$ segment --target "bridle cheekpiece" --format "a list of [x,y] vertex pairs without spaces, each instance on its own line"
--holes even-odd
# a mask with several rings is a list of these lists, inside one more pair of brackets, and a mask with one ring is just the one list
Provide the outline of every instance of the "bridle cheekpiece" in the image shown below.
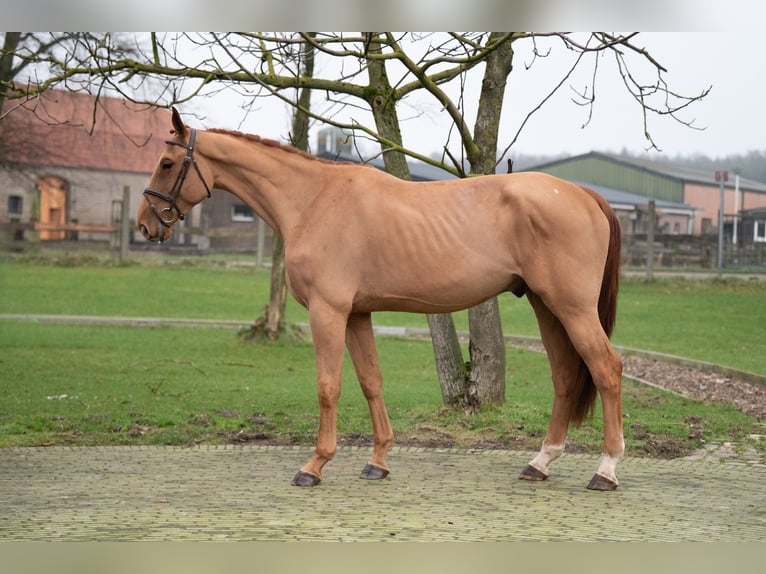
[[[193,156],[196,137],[196,129],[190,129],[189,145],[171,140],[165,141],[169,145],[175,145],[187,149],[179,172],[169,195],[149,187],[144,190],[143,194],[156,217],[163,226],[169,228],[179,220],[184,220],[185,216],[176,203],[190,166],[194,167],[207,192],[207,198],[211,197],[211,191],[204,179],[196,161]],[[152,203],[151,197],[157,198],[167,203],[167,207],[159,209]]]

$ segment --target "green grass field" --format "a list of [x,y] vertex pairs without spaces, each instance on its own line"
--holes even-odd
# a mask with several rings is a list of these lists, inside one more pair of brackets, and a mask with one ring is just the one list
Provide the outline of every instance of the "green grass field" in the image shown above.
[[[256,441],[285,444],[313,442],[318,424],[312,347],[309,343],[259,344],[244,341],[228,329],[99,327],[4,321],[0,323],[0,446],[55,444],[191,444],[197,442]],[[268,272],[217,261],[185,260],[117,267],[96,263],[72,266],[5,260],[0,263],[0,313],[22,313],[227,319],[248,320],[260,313],[267,299]],[[509,348],[506,406],[485,408],[470,416],[443,408],[429,342],[378,337],[388,407],[399,443],[537,449],[549,417],[552,390],[545,355]],[[765,374],[766,341],[762,335],[766,289],[761,283],[703,281],[623,281],[615,340],[620,344],[701,359]],[[625,381],[624,402],[626,440],[632,454],[675,455],[707,442],[742,441],[763,426],[727,405],[703,404]],[[367,408],[347,360],[339,417],[341,442],[368,444],[371,430]],[[500,304],[506,333],[535,335],[538,331],[526,302],[503,296]],[[589,423],[569,434],[572,448],[595,452],[600,449],[601,425],[599,411]],[[423,316],[401,314],[379,314],[376,324],[426,326]],[[291,301],[288,307],[288,321],[306,322],[306,312]],[[465,328],[465,314],[457,314],[458,328]]]
[[[251,320],[260,314],[268,300],[269,270],[237,267],[225,260],[171,259],[150,264],[118,267],[98,264],[71,266],[5,261],[0,262],[0,313],[23,313]],[[661,279],[650,283],[634,279],[624,279],[621,286],[614,342],[624,346],[661,352],[724,365],[766,375],[766,281]],[[505,293],[499,298],[504,333],[523,335],[539,335],[534,315],[526,301]],[[374,316],[375,325],[427,326],[425,316],[405,313],[379,313]],[[291,323],[308,322],[308,313],[290,297],[286,316]],[[467,330],[467,312],[455,314],[457,329]]]

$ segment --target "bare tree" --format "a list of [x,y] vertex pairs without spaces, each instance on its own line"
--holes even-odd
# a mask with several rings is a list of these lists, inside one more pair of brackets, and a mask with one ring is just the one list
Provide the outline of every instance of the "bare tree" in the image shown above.
[[[510,150],[531,117],[543,109],[547,101],[568,83],[574,71],[590,64],[593,78],[586,88],[575,91],[575,102],[586,110],[586,124],[596,101],[596,82],[602,57],[612,55],[627,92],[636,100],[637,112],[643,116],[647,146],[657,148],[647,122],[653,115],[665,115],[692,127],[680,114],[693,103],[706,96],[709,89],[691,97],[674,93],[665,79],[666,70],[643,48],[636,44],[636,34],[486,33],[428,35],[381,33],[346,34],[268,33],[208,34],[152,34],[128,39],[110,34],[77,33],[67,36],[74,49],[40,58],[52,72],[48,78],[26,89],[23,97],[30,97],[50,87],[63,85],[71,89],[118,92],[128,98],[169,106],[193,100],[198,96],[226,88],[241,94],[244,110],[254,107],[260,97],[279,98],[311,118],[356,132],[358,138],[378,142],[388,172],[408,178],[407,155],[460,177],[491,172]],[[504,371],[502,334],[495,300],[469,312],[471,331],[471,363],[467,371],[450,316],[429,316],[444,401],[468,405],[502,401]],[[575,57],[570,68],[519,124],[514,135],[499,154],[498,129],[506,80],[512,70],[516,44],[532,44],[533,65],[538,58],[555,57],[557,46]],[[442,145],[441,157],[436,159],[425,154],[431,150],[412,150],[403,143],[399,124],[402,105],[415,93],[427,93],[452,120],[452,130]],[[485,68],[473,131],[466,123],[466,114],[477,102],[467,100],[463,88],[479,65]],[[299,70],[292,54],[308,45],[326,65],[326,76]],[[327,95],[318,110],[293,94],[308,90]],[[639,66],[649,67],[652,80],[642,80],[632,71]],[[452,150],[453,138],[459,142],[459,153]],[[372,125],[362,118],[372,117]]]
[[0,53],[0,110],[2,110],[4,98],[5,94],[11,86],[14,78],[23,69],[21,65],[15,63],[16,56],[21,38],[21,32],[7,32],[4,34],[2,51]]
[[[12,173],[16,174],[24,170],[23,165],[17,160],[22,157],[31,163],[40,158],[42,152],[25,137],[25,133],[10,128],[2,122],[3,118],[26,99],[22,97],[29,86],[24,86],[30,81],[34,81],[28,73],[38,61],[44,58],[63,41],[63,38],[47,34],[39,34],[27,32],[5,32],[0,35],[2,39],[0,50],[0,166],[13,167]],[[25,79],[21,84],[16,83],[20,77]],[[6,105],[6,99],[12,99],[12,104]]]
[[[262,334],[272,341],[279,338],[286,328],[285,317],[287,294],[284,239],[277,231],[273,229],[272,261],[269,303],[264,314],[256,319],[247,336],[257,337]],[[298,105],[293,108],[293,119],[290,143],[299,150],[307,151],[309,147],[309,118],[306,111],[311,109],[311,88],[301,88],[297,100]],[[298,67],[305,77],[312,77],[314,69],[314,48],[312,44],[306,42],[299,51],[301,60]],[[315,33],[309,33],[308,37],[314,37]]]

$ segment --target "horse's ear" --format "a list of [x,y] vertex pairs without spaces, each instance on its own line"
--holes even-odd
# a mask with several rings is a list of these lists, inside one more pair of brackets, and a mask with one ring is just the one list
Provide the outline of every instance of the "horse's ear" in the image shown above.
[[174,106],[172,109],[172,122],[175,133],[179,135],[182,139],[186,134],[186,127],[181,119],[180,115]]

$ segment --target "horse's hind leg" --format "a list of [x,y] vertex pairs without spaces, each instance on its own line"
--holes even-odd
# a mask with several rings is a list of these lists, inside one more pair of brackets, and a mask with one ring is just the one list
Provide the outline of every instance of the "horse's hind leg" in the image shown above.
[[373,427],[374,443],[372,457],[361,473],[361,478],[370,479],[382,479],[387,477],[389,472],[386,462],[386,456],[393,443],[393,433],[382,393],[382,377],[378,361],[370,313],[365,314],[353,314],[349,317],[346,334],[346,345],[348,349],[363,393],[368,402]]
[[604,443],[602,461],[588,488],[595,490],[614,490],[618,484],[615,472],[617,463],[623,458],[624,446],[621,393],[622,362],[610,342],[595,314],[584,313],[561,319],[575,348],[585,362],[590,372],[601,399],[603,416],[604,434]]
[[539,325],[542,341],[549,359],[554,390],[553,406],[547,432],[540,451],[535,457],[522,471],[519,478],[527,480],[544,480],[549,475],[549,465],[563,453],[569,424],[569,409],[573,399],[571,394],[577,368],[581,363],[580,357],[572,345],[567,334],[562,325],[534,292],[528,292],[528,299],[534,309]]
[[584,362],[601,397],[604,425],[604,450],[601,464],[587,487],[594,490],[613,490],[617,487],[616,466],[624,452],[621,398],[621,380],[622,364],[603,329],[595,312],[562,313],[560,321],[535,293],[530,292],[528,296],[537,316],[544,345],[550,359],[555,396],[548,432],[540,452],[522,472],[521,478],[532,480],[541,480],[547,477],[549,464],[563,452],[566,433],[570,422],[579,418],[572,411],[583,397],[589,397],[582,404],[592,404],[589,394],[576,396],[581,391],[577,387],[578,374]]

